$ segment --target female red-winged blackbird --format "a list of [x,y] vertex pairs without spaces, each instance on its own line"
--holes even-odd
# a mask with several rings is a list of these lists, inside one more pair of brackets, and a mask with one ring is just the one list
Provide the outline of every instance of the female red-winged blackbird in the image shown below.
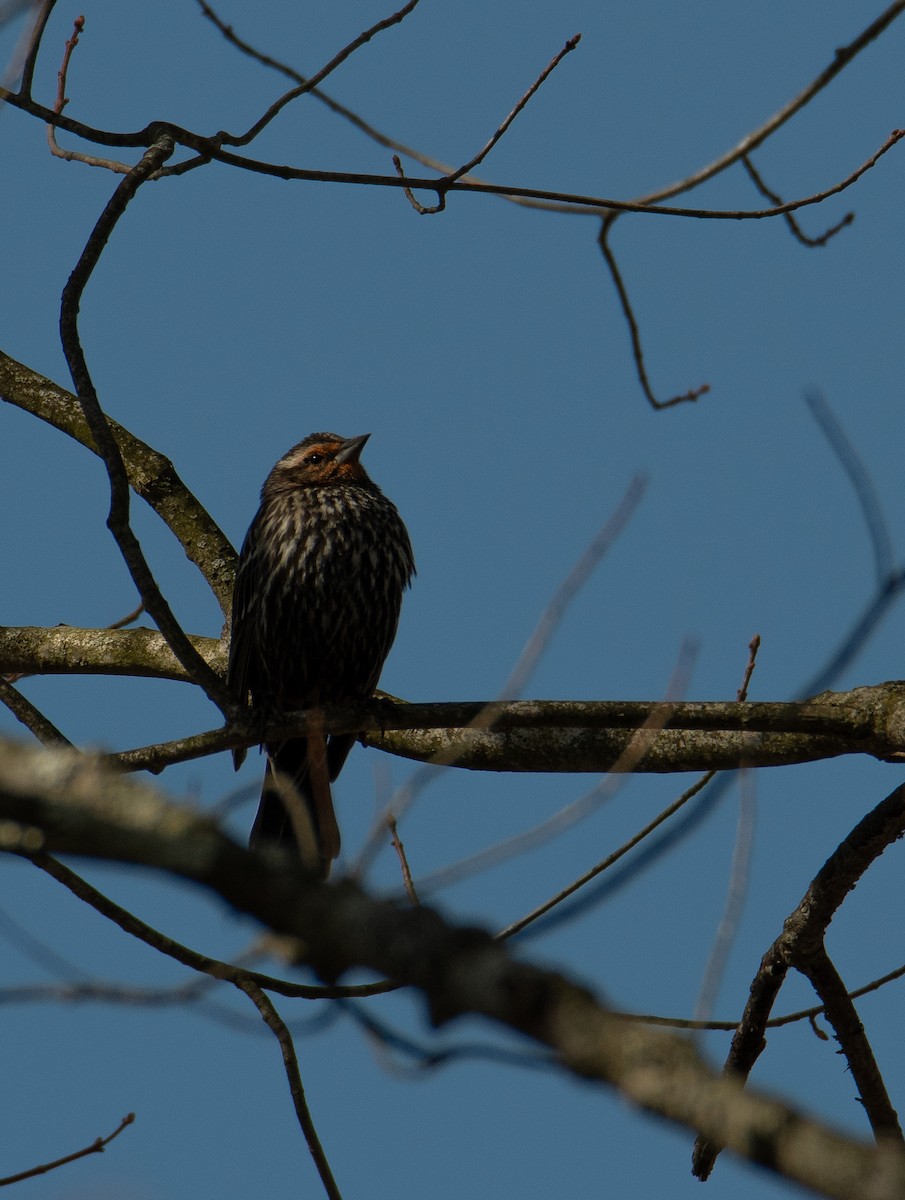
[[[357,704],[370,698],[396,633],[402,595],[415,571],[409,536],[396,509],[367,475],[358,458],[370,434],[346,439],[330,433],[314,433],[282,456],[263,484],[260,506],[243,543],[235,581],[228,677],[236,696],[267,712]],[[341,844],[328,783],[337,776],[355,740],[355,734],[323,735],[266,744],[268,763],[250,845],[273,842],[295,847],[303,861],[326,876]],[[237,769],[246,754],[243,750],[233,753]]]

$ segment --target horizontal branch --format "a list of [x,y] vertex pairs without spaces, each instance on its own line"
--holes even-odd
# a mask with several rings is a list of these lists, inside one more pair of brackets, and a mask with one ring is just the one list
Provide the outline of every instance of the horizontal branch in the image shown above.
[[10,851],[39,859],[46,854],[70,854],[145,866],[194,882],[277,933],[296,939],[297,955],[330,983],[356,967],[376,970],[422,993],[435,1026],[466,1014],[478,1014],[552,1049],[566,1072],[612,1087],[634,1105],[702,1134],[782,1177],[838,1200],[898,1200],[905,1192],[905,1156],[893,1145],[868,1146],[838,1133],[786,1105],[715,1074],[688,1040],[615,1017],[594,995],[565,976],[515,960],[506,948],[482,930],[454,927],[428,908],[411,908],[405,901],[375,901],[350,879],[329,885],[299,874],[298,865],[279,853],[252,853],[228,839],[213,822],[166,800],[154,789],[105,770],[99,762],[63,751],[43,751],[0,742],[0,843]]
[[[234,548],[204,508],[179,477],[170,460],[108,418],[126,469],[130,486],[160,517],[178,539],[189,559],[196,564],[213,590],[224,614],[229,614],[236,558]],[[80,404],[73,394],[0,351],[0,398],[30,413],[71,437],[94,453],[98,453]]]
[[[85,628],[62,625],[54,627],[0,627],[0,674],[33,675],[76,674],[163,678],[188,683],[188,676],[173,654],[162,634],[152,629]],[[216,639],[190,635],[190,641],[211,667],[226,672],[226,644]]]
[[[219,138],[203,136],[168,121],[152,121],[143,130],[121,133],[99,129],[57,113],[32,99],[0,86],[0,100],[37,117],[50,126],[70,132],[83,139],[103,145],[145,148],[163,135],[196,152],[198,158],[189,162],[204,165],[211,161],[279,179],[396,188],[409,191],[427,190],[441,198],[452,192],[480,193],[514,199],[541,201],[599,215],[618,212],[723,220],[758,220],[786,214],[807,206],[818,204],[850,187],[905,135],[905,131],[896,128],[876,152],[841,181],[811,195],[766,209],[752,210],[720,210],[674,206],[503,184],[493,184],[472,179],[420,178],[357,172],[343,172],[303,168],[251,158],[225,150]],[[174,172],[184,171],[187,163],[180,163],[168,169]]]
[[[597,773],[613,769],[634,735],[652,721],[666,726],[645,732],[645,753],[631,755],[632,772],[662,773],[786,765],[858,753],[893,762],[905,759],[905,683],[893,682],[836,693],[829,691],[804,703],[698,702],[686,703],[541,700],[408,703],[385,697],[363,706],[316,713],[250,714],[232,724],[173,741],[122,752],[114,757],[122,768],[154,770],[238,747],[322,730],[360,733],[365,744],[411,760],[447,762],[466,769],[487,771]],[[186,674],[157,630],[59,627],[0,627],[0,674],[104,674],[188,681]],[[190,641],[214,670],[225,670],[226,642],[194,635]]]
[[[607,701],[553,701],[410,703],[382,698],[365,707],[284,714],[265,721],[256,712],[226,727],[170,742],[116,754],[112,759],[124,769],[155,769],[237,747],[324,731],[361,733],[364,743],[397,755],[475,770],[523,772],[603,773],[630,761],[632,772],[665,773],[798,763],[860,752],[896,762],[905,756],[905,684],[891,683],[842,693],[827,693],[807,703],[655,703]],[[624,757],[627,745],[641,729],[646,753]],[[665,719],[668,727],[644,728],[647,722]]]

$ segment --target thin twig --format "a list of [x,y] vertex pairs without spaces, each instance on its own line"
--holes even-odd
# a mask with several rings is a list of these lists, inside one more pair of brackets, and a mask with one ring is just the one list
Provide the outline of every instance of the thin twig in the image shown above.
[[[641,841],[710,781],[705,777],[685,793],[625,844],[539,906],[498,933],[499,941],[511,938],[540,919],[610,866]],[[669,722],[672,708],[670,697],[681,695],[687,685],[696,651],[692,644],[687,643],[682,646],[677,664],[667,690],[667,699],[654,709],[649,719],[635,731],[624,752],[623,759],[618,764],[620,771],[626,772],[626,780],[645,756],[655,735]],[[591,796],[619,785],[616,776],[607,776]],[[558,814],[550,824],[559,821],[563,814]]]
[[[519,100],[513,109],[498,127],[483,148],[472,158],[437,182],[435,186],[438,202],[433,206],[424,206],[417,200],[409,186],[404,185],[404,193],[411,204],[420,215],[430,215],[442,212],[446,206],[446,192],[451,185],[468,174],[485,159],[543,83],[566,55],[576,48],[581,38],[579,33],[570,38]],[[398,176],[404,180],[404,171],[398,154],[394,154],[392,160]]]
[[561,625],[567,610],[633,516],[639,506],[647,485],[647,477],[637,473],[631,480],[623,497],[614,511],[588,545],[556,591],[541,616],[498,695],[499,700],[515,699],[520,696],[548,647],[555,632]]
[[70,981],[77,978],[85,982],[89,977],[80,964],[60,954],[33,934],[9,913],[0,908],[0,936],[20,954],[42,970],[58,980]]
[[201,954],[155,929],[96,889],[79,875],[56,858],[41,853],[24,855],[31,863],[58,881],[80,899],[131,936],[187,967],[215,979],[235,984],[240,977],[252,980],[261,987],[289,997],[314,1000],[364,997],[394,990],[396,985],[383,980],[373,984],[338,987],[305,985],[280,979]]
[[303,83],[292,89],[279,98],[244,134],[236,136],[225,133],[219,134],[216,140],[219,145],[244,146],[253,140],[278,114],[291,101],[310,91],[322,82],[353,54],[379,33],[401,23],[414,9],[421,0],[410,0],[404,6],[390,16],[375,23],[346,45],[321,69]]
[[658,400],[652,389],[647,372],[639,328],[631,301],[619,267],[609,241],[609,234],[615,220],[615,214],[604,219],[598,239],[598,243],[617,293],[630,334],[633,357],[640,386],[649,402],[656,409],[664,409],[683,403],[695,401],[710,391],[710,385],[705,383],[695,388],[666,400]]
[[875,1137],[895,1138],[899,1143],[905,1145],[905,1138],[864,1028],[844,983],[826,951],[822,943],[807,954],[799,969],[808,978],[822,1003],[825,1016],[833,1028],[836,1039],[858,1089],[859,1099],[863,1105]]
[[128,626],[138,619],[145,610],[144,602],[142,602],[136,607],[123,617],[107,625],[105,628],[112,630],[117,630]]
[[[60,147],[56,138],[55,126],[48,122],[46,129],[48,144],[52,155],[67,161],[78,161],[90,166],[102,167],[123,175],[128,174],[131,169],[130,165],[115,160],[105,159],[75,151],[65,150]],[[66,42],[61,66],[58,72],[58,88],[53,110],[59,116],[69,101],[65,95],[69,64],[73,52],[85,27],[85,16],[80,16],[74,19],[73,35]]]
[[[632,517],[641,501],[647,482],[646,478],[638,473],[630,481],[627,489],[617,507],[594,537],[559,587],[541,616],[497,697],[497,702],[513,699],[523,690],[565,617],[567,610]],[[367,869],[380,844],[382,823],[392,820],[394,825],[438,775],[434,767],[444,765],[455,765],[455,758],[437,755],[433,757],[429,765],[416,773],[398,790],[375,824],[355,866],[356,873],[362,873]],[[485,725],[486,711],[479,711],[468,724],[467,729],[493,728],[493,723]]]
[[235,986],[249,997],[255,1005],[265,1023],[274,1035],[280,1047],[284,1067],[297,1118],[327,1196],[331,1200],[343,1200],[316,1130],[307,1102],[292,1038],[288,1029],[271,1001],[253,979],[247,976],[235,979]]
[[850,629],[840,640],[839,646],[829,657],[828,661],[805,684],[798,692],[801,696],[818,694],[829,688],[854,661],[865,648],[874,632],[905,590],[905,565],[897,567],[869,599],[861,613],[855,618]]
[[[765,220],[820,203],[852,186],[905,136],[905,130],[896,129],[871,156],[841,181],[822,190],[782,205],[761,209],[716,209],[663,205],[504,184],[495,184],[461,179],[449,185],[447,191],[501,196],[508,198],[530,198],[568,203],[599,215],[615,212],[628,212],[644,215],[726,221]],[[220,146],[169,123],[158,123],[158,128],[168,132],[183,144],[202,150],[216,161],[253,172],[282,179],[437,191],[439,182],[435,179],[305,169],[253,159],[227,151]],[[27,110],[54,120],[48,110],[32,105]],[[88,137],[107,137],[111,136],[82,126]],[[69,128],[73,124],[61,115],[55,122],[63,128]],[[143,135],[124,135],[133,138]]]
[[832,62],[795,97],[757,129],[746,135],[737,145],[703,168],[682,180],[650,193],[641,199],[645,202],[656,202],[690,190],[705,182],[753,151],[804,107],[840,73],[864,48],[877,38],[905,9],[905,0],[896,0],[874,21],[846,46],[836,49]]
[[713,771],[704,775],[630,839],[566,888],[522,918],[499,931],[498,938],[507,939],[516,935],[545,915],[596,876],[607,870],[633,849],[706,787],[718,773]]
[[[709,1020],[705,1021],[661,1015],[614,1010],[614,1014],[625,1019],[663,1027],[696,1031],[735,1032],[739,1024],[738,1020]],[[813,1024],[815,1018],[824,1014],[826,1008],[822,1004],[770,1018],[764,1024],[764,1028],[778,1028],[807,1020]],[[889,983],[902,979],[905,974],[905,964],[891,972],[847,993],[849,999],[853,1000],[881,989]]]
[[746,701],[748,696],[748,691],[756,664],[757,657],[761,644],[761,635],[755,634],[749,643],[749,657],[746,667],[742,683],[737,693],[737,701],[742,702]]
[[882,588],[893,573],[894,556],[890,529],[872,479],[861,457],[824,396],[818,391],[809,389],[804,398],[812,416],[825,437],[851,485],[865,521],[873,549],[876,585]]
[[[203,136],[168,121],[155,121],[144,129],[132,132],[115,132],[88,125],[0,87],[0,99],[57,127],[99,144],[142,147],[162,136],[169,136],[176,142],[196,151],[199,157],[197,165],[212,160],[258,174],[288,180],[385,187],[437,190],[437,179],[401,178],[391,175],[306,169],[254,159],[225,150],[223,142],[229,135]],[[630,212],[647,215],[676,216],[705,220],[743,221],[767,219],[819,203],[849,188],[877,163],[905,134],[904,130],[894,130],[881,147],[847,177],[826,189],[779,206],[756,210],[737,209],[731,210],[691,208],[609,198],[461,179],[447,186],[450,191],[550,201],[573,206],[578,210],[599,215],[615,212]],[[289,97],[299,93],[297,88]]]
[[161,135],[116,189],[98,221],[63,291],[60,320],[60,332],[64,351],[84,414],[107,470],[110,486],[110,509],[107,524],[117,543],[146,608],[180,662],[213,702],[224,712],[233,711],[235,704],[222,678],[212,670],[191,644],[160,591],[129,521],[129,480],[114,433],[100,405],[81,345],[78,327],[79,308],[84,289],[116,224],[140,187],[173,152],[174,142],[168,135]]
[[803,686],[799,694],[812,694],[832,685],[841,672],[851,664],[867,643],[868,639],[905,588],[905,566],[894,566],[891,533],[871,477],[853,444],[822,394],[814,390],[805,393],[805,400],[815,420],[852,486],[867,527],[873,550],[876,587],[873,595],[825,666]]
[[[855,214],[850,211],[839,221],[828,229],[820,236],[813,238],[805,234],[792,214],[786,214],[786,221],[792,233],[799,242],[810,248],[823,247],[837,234],[844,228],[852,224]],[[782,198],[769,188],[747,154],[741,157],[742,163],[758,190],[774,204],[782,204]]]
[[387,828],[390,834],[391,844],[396,853],[399,860],[405,890],[411,903],[416,907],[421,903],[414,882],[404,847],[398,832],[397,822],[391,811],[385,817]]
[[724,905],[710,954],[707,961],[694,1011],[695,1021],[705,1022],[710,1018],[738,930],[749,885],[757,804],[755,778],[753,770],[743,768],[739,774],[739,803],[735,838]]
[[[333,112],[347,120],[356,128],[382,147],[403,155],[444,176],[453,171],[453,166],[417,150],[382,133],[356,113],[340,103],[317,86],[312,86],[309,94],[317,99]],[[265,67],[278,71],[299,84],[309,84],[309,79],[289,65],[259,50],[237,34],[234,27],[226,23],[205,0],[197,0],[202,12],[233,46]]]
[[58,87],[56,100],[54,106],[54,111],[58,114],[62,112],[68,101],[65,95],[69,63],[73,52],[85,27],[85,17],[82,15],[75,18],[73,24],[73,33],[65,44],[63,59],[58,74]]
[[18,720],[32,732],[37,739],[47,746],[65,746],[72,747],[72,744],[56,726],[13,685],[12,681],[0,676],[0,699]]
[[[391,1027],[387,1021],[379,1019],[362,1005],[346,1001],[340,1003],[342,1012],[348,1015],[362,1028],[374,1047],[382,1052],[380,1066],[398,1076],[408,1077],[464,1060],[477,1060],[515,1067],[549,1071],[557,1066],[555,1058],[547,1053],[513,1051],[503,1046],[458,1042],[451,1046],[421,1043]],[[403,1067],[389,1055],[392,1050],[418,1061]]]
[[89,1145],[75,1152],[48,1163],[37,1166],[12,1176],[0,1178],[0,1187],[17,1183],[49,1172],[57,1168],[92,1154],[101,1152],[125,1129],[135,1121],[135,1113],[129,1113],[121,1121],[117,1128],[110,1134],[105,1137],[99,1137]]
[[416,198],[412,189],[405,180],[405,173],[399,155],[395,153],[391,158],[398,177],[402,181],[404,195],[411,205],[419,215],[434,215],[444,211],[446,207],[446,191],[438,183],[434,189],[437,195],[437,203],[433,205],[424,205]]
[[[695,1020],[706,1023],[712,1013],[718,991],[738,929],[749,882],[754,840],[754,824],[756,813],[756,788],[754,772],[744,765],[739,773],[739,803],[736,833],[724,906],[712,948],[705,969],[694,1013]],[[749,656],[742,683],[737,693],[738,703],[745,703],[761,643],[760,635],[755,634],[749,643]]]
[[445,178],[444,183],[452,183],[466,175],[482,162],[506,132],[516,118],[549,76],[556,68],[566,55],[575,49],[581,40],[581,34],[577,33],[570,38],[519,100],[513,109],[500,125],[482,149],[472,158]]
[[28,36],[28,41],[23,63],[20,85],[17,97],[23,101],[31,101],[31,91],[36,60],[47,23],[57,0],[43,0]]

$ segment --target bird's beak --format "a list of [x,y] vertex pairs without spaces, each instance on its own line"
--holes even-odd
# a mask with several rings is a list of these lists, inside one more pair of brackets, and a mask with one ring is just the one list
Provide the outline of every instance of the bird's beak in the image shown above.
[[344,464],[352,462],[358,462],[364,446],[371,435],[370,433],[347,439],[343,441],[339,450],[334,459],[335,464]]

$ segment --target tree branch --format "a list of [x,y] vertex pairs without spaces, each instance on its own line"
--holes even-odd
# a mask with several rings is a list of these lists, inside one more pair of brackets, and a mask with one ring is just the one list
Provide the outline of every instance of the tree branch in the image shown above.
[[[765,1032],[767,1020],[790,967],[821,983],[820,998],[824,1001],[828,1018],[839,1020],[840,1043],[851,1048],[857,1057],[857,1076],[865,1082],[865,1102],[873,1105],[872,1123],[888,1137],[895,1133],[901,1141],[901,1131],[872,1059],[860,1034],[856,1039],[851,1022],[852,1007],[841,999],[845,991],[826,955],[824,937],[834,915],[856,883],[880,854],[905,833],[905,785],[897,788],[859,822],[821,868],[797,907],[785,921],[783,931],[763,957],[751,986],[747,1005],[737,1028],[724,1067],[724,1073],[742,1082],[746,1080],[766,1045]],[[720,1149],[719,1143],[700,1135],[693,1154],[693,1172],[701,1179],[708,1178]]]
[[[224,614],[229,615],[237,554],[221,530],[179,476],[170,460],[136,437],[108,416],[107,421],[122,458],[130,487],[157,513],[181,544],[188,558],[197,566],[212,589]],[[99,453],[78,399],[68,391],[0,351],[0,398],[31,414],[69,436],[94,453]]]
[[97,397],[79,337],[78,316],[83,292],[116,225],[140,187],[174,151],[174,141],[168,134],[160,132],[141,160],[117,187],[96,224],[63,290],[60,317],[60,336],[77,394],[90,430],[106,467],[110,485],[110,508],[107,522],[147,611],[166,638],[176,657],[213,702],[225,713],[233,709],[235,704],[225,683],[195,651],[157,585],[129,519],[129,481],[118,445]]
[[[181,682],[190,682],[189,677],[177,660],[162,634],[152,629],[85,628],[61,625],[53,627],[0,627],[0,674],[46,675],[51,674],[75,674],[125,676],[168,679]],[[213,669],[225,673],[226,663],[226,644],[220,640],[190,635],[191,643]]]
[[298,872],[298,863],[278,852],[252,853],[226,838],[212,822],[168,802],[152,789],[104,770],[99,763],[70,753],[14,748],[0,742],[0,834],[8,849],[24,854],[63,853],[138,864],[193,881],[280,934],[297,938],[297,953],[330,983],[354,967],[369,967],[423,992],[433,1023],[442,1025],[464,1014],[479,1014],[553,1049],[566,1072],[613,1087],[635,1105],[728,1146],[747,1160],[836,1200],[899,1200],[905,1189],[905,1154],[893,1145],[868,1146],[838,1134],[784,1104],[743,1089],[736,1079],[717,1077],[687,1040],[617,1018],[591,993],[560,974],[517,961],[485,932],[448,925],[433,910],[373,899],[348,880],[330,886]]

